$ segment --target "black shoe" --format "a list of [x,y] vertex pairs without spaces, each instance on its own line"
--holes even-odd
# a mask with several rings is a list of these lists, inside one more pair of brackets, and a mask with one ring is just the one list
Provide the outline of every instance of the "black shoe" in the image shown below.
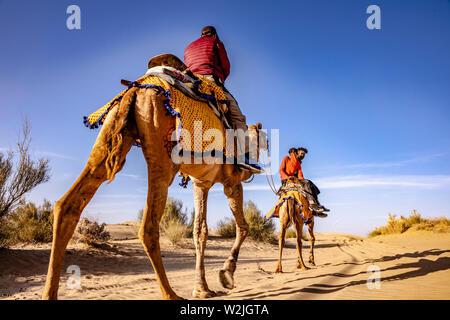
[[258,164],[240,163],[239,162],[238,166],[243,169],[257,174],[264,173],[264,171]]
[[324,208],[323,207],[318,205],[314,203],[312,204],[310,204],[309,208],[314,212],[320,213],[324,211]]
[[328,212],[331,210],[327,208],[322,205],[321,207],[323,210],[323,212]]
[[315,212],[315,211],[312,213],[314,217],[315,216],[322,218],[326,218],[328,215],[322,212]]
[[254,161],[250,160],[250,158],[246,155],[242,164],[242,162],[238,163],[238,166],[245,170],[252,172],[257,174],[264,173],[264,171],[259,164]]

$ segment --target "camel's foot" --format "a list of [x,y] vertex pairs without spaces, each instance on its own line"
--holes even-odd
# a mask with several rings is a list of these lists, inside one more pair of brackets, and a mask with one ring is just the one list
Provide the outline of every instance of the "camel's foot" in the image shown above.
[[187,300],[175,294],[169,294],[171,295],[167,295],[162,298],[165,300]]
[[314,266],[315,266],[314,258],[315,257],[311,256],[309,258],[309,263]]
[[47,294],[43,294],[42,296],[42,300],[57,300],[57,297],[55,296],[51,296]]
[[42,300],[57,300],[57,292],[58,291],[45,288],[42,296]]
[[282,273],[283,271],[282,272],[282,267],[278,265],[275,271],[275,273]]
[[297,265],[297,269],[302,269],[304,271],[311,269],[307,267],[306,266],[299,263]]
[[233,289],[234,287],[234,279],[233,274],[231,271],[224,269],[223,269],[219,271],[219,280],[223,287],[227,289]]
[[202,298],[200,299],[211,298],[217,296],[216,292],[213,291],[208,289],[199,289],[195,288],[192,293],[192,296],[195,298]]

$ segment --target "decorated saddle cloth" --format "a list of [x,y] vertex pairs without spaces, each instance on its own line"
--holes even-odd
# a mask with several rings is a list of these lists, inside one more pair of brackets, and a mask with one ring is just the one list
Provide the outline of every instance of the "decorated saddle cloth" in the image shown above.
[[307,199],[302,195],[301,191],[292,189],[284,193],[280,196],[278,201],[274,207],[266,214],[265,219],[265,220],[269,220],[273,217],[279,217],[279,210],[286,200],[291,199],[293,199],[295,205],[300,207],[300,211],[302,211],[304,206],[309,207],[309,205]]
[[[208,153],[220,154],[226,157],[233,157],[234,150],[227,150],[226,145],[226,136],[225,131],[227,124],[218,106],[219,103],[229,104],[223,91],[222,88],[200,75],[194,75],[198,78],[189,86],[182,84],[180,80],[163,73],[160,69],[153,68],[148,70],[146,75],[131,83],[128,88],[120,93],[114,98],[95,112],[84,118],[84,123],[87,127],[92,129],[97,128],[104,122],[110,110],[119,104],[126,91],[132,87],[145,88],[151,88],[159,90],[166,98],[164,105],[168,113],[176,117],[177,140],[181,145],[181,149],[185,152],[189,152],[194,155]],[[222,135],[220,143],[215,143],[216,136],[209,134],[209,129],[214,129],[217,134],[218,131]],[[180,134],[182,128],[185,134]],[[189,139],[185,138],[189,135]],[[221,146],[220,151],[218,146]]]

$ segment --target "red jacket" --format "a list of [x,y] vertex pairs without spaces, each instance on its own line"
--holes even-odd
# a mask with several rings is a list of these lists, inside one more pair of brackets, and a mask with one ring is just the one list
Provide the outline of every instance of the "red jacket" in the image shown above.
[[298,161],[295,157],[291,160],[290,156],[285,156],[282,161],[279,171],[281,178],[281,180],[284,180],[291,176],[295,176],[296,172],[299,179],[304,179],[301,167],[301,161]]
[[186,46],[184,54],[184,58],[186,66],[194,73],[205,75],[216,75],[223,83],[230,73],[230,63],[227,56],[227,53],[223,44],[216,36],[210,37],[203,36]]

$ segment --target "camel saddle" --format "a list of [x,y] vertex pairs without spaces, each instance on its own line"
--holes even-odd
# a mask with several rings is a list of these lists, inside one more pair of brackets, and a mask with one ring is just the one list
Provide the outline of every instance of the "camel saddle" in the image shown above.
[[179,58],[172,54],[162,54],[154,57],[149,60],[148,65],[148,69],[150,69],[157,66],[167,66],[172,67],[182,72],[184,72],[189,69],[187,67]]
[[172,54],[166,54],[168,53],[164,54],[158,55],[150,59],[148,63],[148,69],[150,69],[157,66],[166,66],[171,67],[181,72],[182,74],[187,76],[192,79],[196,80],[198,79],[182,61],[176,56]]

